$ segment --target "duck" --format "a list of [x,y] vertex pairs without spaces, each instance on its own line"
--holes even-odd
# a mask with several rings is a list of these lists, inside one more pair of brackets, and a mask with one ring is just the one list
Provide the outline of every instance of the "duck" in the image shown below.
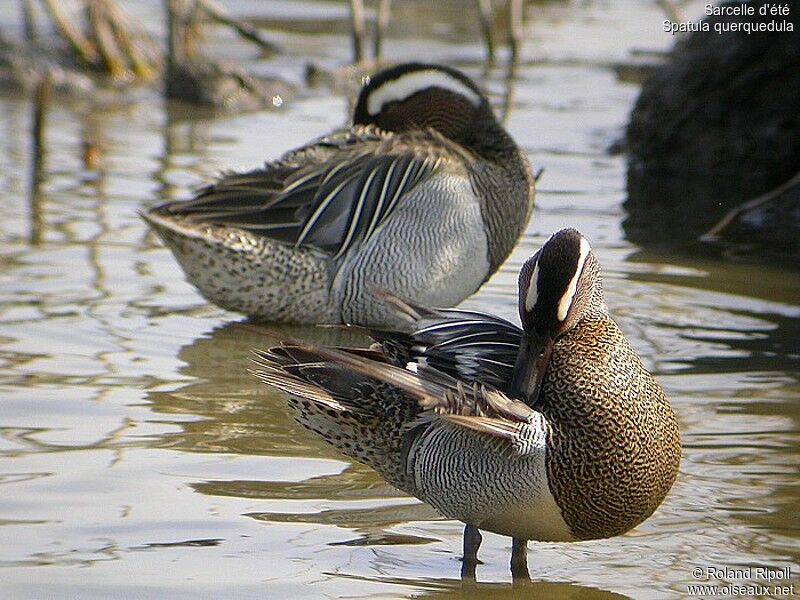
[[499,123],[485,95],[469,77],[449,66],[424,63],[403,63],[369,76],[355,103],[352,126],[328,134],[260,168],[244,173],[227,173],[192,199],[167,202],[142,213],[142,217],[174,254],[190,282],[212,303],[260,321],[306,324],[354,324],[366,326],[400,326],[395,312],[371,293],[376,287],[422,304],[453,306],[475,292],[503,263],[527,225],[533,207],[534,181],[526,155]]
[[625,533],[647,519],[664,500],[677,476],[681,454],[680,429],[669,401],[609,313],[604,297],[599,263],[586,238],[574,228],[557,231],[524,264],[520,272],[518,304],[521,326],[487,313],[458,309],[428,309],[382,291],[379,296],[414,327],[404,330],[368,329],[375,343],[364,349],[328,348],[288,339],[271,348],[255,351],[253,372],[266,384],[284,392],[298,422],[330,443],[345,455],[374,469],[390,484],[432,506],[444,516],[465,523],[462,577],[474,579],[483,530],[512,537],[511,570],[513,577],[527,578],[527,541],[570,542],[608,538]]

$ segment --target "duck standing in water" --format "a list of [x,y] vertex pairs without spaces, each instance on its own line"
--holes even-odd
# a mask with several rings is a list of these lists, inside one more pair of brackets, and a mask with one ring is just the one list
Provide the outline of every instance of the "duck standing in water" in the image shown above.
[[367,350],[325,349],[292,342],[257,353],[258,375],[266,384],[285,390],[301,424],[322,436],[344,454],[375,469],[392,485],[432,505],[445,516],[465,522],[463,575],[474,577],[481,529],[513,537],[512,574],[527,577],[526,540],[577,541],[611,537],[626,532],[650,516],[665,498],[677,475],[681,450],[678,424],[668,401],[607,311],[603,296],[599,265],[586,239],[573,228],[555,233],[523,266],[519,280],[519,310],[523,328],[488,314],[458,310],[431,310],[384,295],[385,300],[417,325],[413,334],[373,331],[377,344]]
[[371,77],[357,99],[352,127],[332,133],[251,172],[226,175],[191,200],[165,203],[142,214],[144,219],[172,250],[190,280],[209,301],[260,320],[301,323],[351,323],[380,326],[400,323],[394,310],[371,295],[377,287],[424,304],[453,306],[475,292],[501,265],[527,225],[533,203],[534,184],[527,158],[497,120],[485,96],[471,80],[455,69],[432,64],[408,63],[385,70]]

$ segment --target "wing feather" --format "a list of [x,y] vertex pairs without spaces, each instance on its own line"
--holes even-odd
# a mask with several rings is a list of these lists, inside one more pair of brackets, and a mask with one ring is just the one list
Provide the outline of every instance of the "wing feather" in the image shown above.
[[478,382],[493,386],[500,390],[507,390],[512,378],[517,355],[522,337],[522,330],[511,322],[485,313],[455,309],[428,309],[397,298],[384,291],[378,291],[376,295],[391,305],[403,316],[414,324],[415,330],[411,333],[371,330],[369,334],[382,344],[388,356],[398,364],[404,365],[410,362],[427,364],[467,383]]
[[482,434],[507,440],[513,442],[519,434],[520,430],[520,424],[503,419],[475,416],[449,415],[441,415],[443,420],[450,423]]
[[440,168],[443,159],[409,149],[381,150],[382,145],[372,138],[359,146],[349,138],[342,141],[337,139],[332,142],[319,141],[317,146],[337,148],[339,152],[328,151],[323,160],[303,162],[303,153],[292,155],[282,161],[245,173],[224,175],[216,184],[204,188],[194,200],[171,202],[154,209],[164,214],[179,216],[193,222],[235,227],[299,246],[312,246],[325,250],[338,259],[358,243],[370,238],[395,209],[402,197]]

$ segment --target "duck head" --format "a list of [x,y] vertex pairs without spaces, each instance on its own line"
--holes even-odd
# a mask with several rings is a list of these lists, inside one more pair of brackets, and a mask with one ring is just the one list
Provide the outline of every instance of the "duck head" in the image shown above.
[[420,63],[405,63],[382,71],[372,76],[361,90],[354,112],[354,125],[374,124],[382,129],[395,132],[432,128],[448,138],[468,146],[474,135],[475,129],[488,120],[499,127],[487,99],[476,85],[460,71],[440,65]]
[[588,242],[576,229],[561,229],[551,236],[540,249],[524,264],[519,277],[519,310],[524,333],[515,365],[511,388],[511,393],[533,406],[539,398],[554,344],[558,338],[573,329],[588,312],[596,308],[603,309],[602,288],[599,273],[599,266]]

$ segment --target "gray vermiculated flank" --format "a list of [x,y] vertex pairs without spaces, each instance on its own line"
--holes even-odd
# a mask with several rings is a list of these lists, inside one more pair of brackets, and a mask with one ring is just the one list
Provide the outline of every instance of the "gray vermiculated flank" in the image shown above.
[[394,218],[382,225],[380,233],[366,241],[359,251],[344,261],[337,274],[332,291],[337,303],[342,306],[342,319],[346,322],[380,322],[400,325],[405,324],[388,305],[375,299],[372,292],[376,286],[402,296],[412,289],[418,302],[454,304],[475,292],[483,282],[489,269],[487,242],[479,207],[468,181],[458,175],[442,172],[432,176],[423,187],[416,188],[407,195],[403,204],[395,209]]
[[444,515],[504,535],[515,536],[526,527],[523,523],[509,524],[509,515],[520,511],[520,506],[534,506],[542,502],[541,497],[547,488],[546,473],[542,468],[546,427],[540,420],[533,424],[522,424],[518,433],[519,441],[536,441],[541,443],[519,444],[524,447],[513,451],[489,442],[480,436],[465,432],[462,428],[451,425],[430,427],[415,440],[413,456],[409,457],[417,496],[430,504]]

